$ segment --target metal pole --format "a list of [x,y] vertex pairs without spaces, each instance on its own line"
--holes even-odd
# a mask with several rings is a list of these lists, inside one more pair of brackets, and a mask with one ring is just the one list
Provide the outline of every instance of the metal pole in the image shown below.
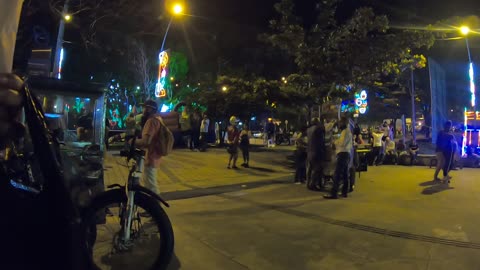
[[415,99],[415,93],[414,74],[413,69],[411,69],[411,96],[412,114],[412,137],[414,145],[416,142],[416,130],[415,132],[416,124],[416,118]]
[[59,65],[61,50],[63,46],[63,41],[65,26],[65,22],[64,15],[68,13],[69,5],[70,0],[66,0],[64,5],[58,30],[58,32],[55,49],[54,61],[53,66],[53,70],[52,74],[54,78],[58,78],[59,72]]
[[470,48],[468,38],[465,38],[466,44],[468,55],[469,63],[472,63]]
[[161,52],[163,52],[164,48],[164,47],[168,33],[173,20],[173,16],[172,16],[167,27],[163,40],[161,47],[160,53]]

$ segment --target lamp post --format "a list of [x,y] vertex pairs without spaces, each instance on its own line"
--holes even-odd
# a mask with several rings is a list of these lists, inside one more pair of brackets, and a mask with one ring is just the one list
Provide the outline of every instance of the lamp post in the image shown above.
[[172,11],[173,16],[171,16],[171,18],[167,27],[166,31],[164,35],[163,41],[162,43],[160,52],[162,52],[164,49],[165,44],[166,40],[169,30],[174,18],[174,16],[179,15],[181,15],[184,9],[183,5],[182,5],[179,3],[175,4],[174,4],[171,11]]
[[65,22],[69,22],[72,20],[72,16],[68,13],[70,0],[66,0],[64,5],[63,8],[62,15],[59,26],[58,31],[55,49],[55,52],[53,66],[53,71],[52,73],[54,78],[56,78],[60,79],[61,77],[61,63],[63,60],[63,39],[65,28]]

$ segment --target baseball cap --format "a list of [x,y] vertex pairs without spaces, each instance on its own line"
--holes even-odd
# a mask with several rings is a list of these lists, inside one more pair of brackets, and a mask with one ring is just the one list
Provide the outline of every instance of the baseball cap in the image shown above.
[[144,107],[149,107],[154,109],[157,110],[158,108],[158,106],[156,102],[152,100],[146,100],[145,102],[140,105]]

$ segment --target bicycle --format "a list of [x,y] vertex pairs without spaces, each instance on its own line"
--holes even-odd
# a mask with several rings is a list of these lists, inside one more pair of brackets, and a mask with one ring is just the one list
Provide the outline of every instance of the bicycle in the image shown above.
[[[108,190],[94,198],[92,202],[83,215],[86,246],[92,257],[94,264],[98,267],[102,264],[109,264],[113,267],[118,265],[125,269],[130,266],[134,269],[166,269],[172,257],[174,244],[174,237],[171,223],[167,215],[158,202],[169,208],[168,203],[152,191],[139,185],[143,170],[145,151],[135,148],[135,136],[128,153],[122,152],[122,156],[126,157],[128,163],[133,159],[133,163],[130,169],[126,185],[113,184],[108,186]],[[127,252],[134,253],[134,263],[125,256]],[[113,232],[113,237],[105,237],[109,230]],[[148,229],[157,229],[158,233],[151,233]],[[106,229],[111,227],[115,227],[114,231]],[[152,245],[159,244],[158,250]],[[146,239],[141,238],[146,235]]]
[[[119,217],[118,224],[120,228],[110,240],[114,245],[114,251],[107,254],[111,259],[113,254],[121,254],[123,258],[127,252],[138,252],[133,255],[139,256],[141,239],[151,224],[158,229],[159,234],[151,235],[151,242],[160,246],[151,263],[143,269],[165,269],[172,257],[174,241],[173,232],[170,221],[158,202],[159,201],[168,207],[167,203],[154,193],[138,185],[142,172],[144,151],[136,149],[133,143],[127,160],[134,158],[135,162],[130,171],[127,186],[111,185],[109,190],[97,195],[86,208],[81,208],[72,198],[72,192],[64,176],[59,142],[48,129],[46,118],[39,100],[29,88],[27,79],[23,91],[23,105],[26,123],[30,134],[33,153],[23,153],[15,151],[10,159],[0,161],[0,185],[2,210],[6,218],[1,225],[9,234],[5,237],[4,242],[11,245],[0,262],[7,269],[29,269],[36,268],[81,270],[100,269],[102,263],[105,263],[105,256],[99,261],[95,248],[104,235],[96,230],[104,224],[116,225],[111,221],[115,215]],[[113,212],[109,205],[120,206],[121,211]],[[141,269],[142,263],[135,264],[130,261],[129,266],[135,265],[135,269]],[[150,213],[150,218],[140,217],[144,213]],[[25,135],[21,132],[14,137],[22,137]],[[32,174],[34,167],[39,174]],[[101,208],[102,215],[96,215]],[[107,215],[105,209],[109,210]]]

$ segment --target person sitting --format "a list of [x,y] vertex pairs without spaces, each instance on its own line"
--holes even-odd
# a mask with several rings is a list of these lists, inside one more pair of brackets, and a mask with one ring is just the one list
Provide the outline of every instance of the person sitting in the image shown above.
[[418,144],[414,141],[412,141],[409,145],[410,164],[410,166],[413,166],[416,161],[419,149],[419,148]]
[[385,148],[385,160],[387,163],[391,163],[396,165],[398,162],[397,155],[395,147],[395,141],[390,139],[390,137],[387,137],[385,143],[386,147]]

